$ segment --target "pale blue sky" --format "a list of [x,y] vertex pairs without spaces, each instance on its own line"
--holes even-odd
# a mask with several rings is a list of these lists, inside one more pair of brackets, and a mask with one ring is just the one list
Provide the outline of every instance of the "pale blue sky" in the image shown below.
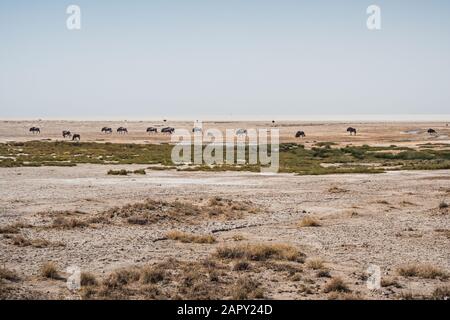
[[[293,115],[384,114],[450,114],[450,1],[417,1],[395,0],[376,1],[354,0],[305,1],[273,0],[158,0],[138,1],[74,0],[70,1],[0,0],[0,118],[127,118],[188,117],[192,118],[253,115],[289,118]],[[382,9],[382,31],[369,31],[366,27],[366,7],[375,3]],[[82,31],[66,30],[66,7],[71,4],[80,5],[82,12]]]

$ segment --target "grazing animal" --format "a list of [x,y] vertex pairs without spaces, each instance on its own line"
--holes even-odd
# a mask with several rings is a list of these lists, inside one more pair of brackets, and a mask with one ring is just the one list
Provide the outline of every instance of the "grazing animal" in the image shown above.
[[148,127],[146,131],[147,133],[151,133],[152,132],[157,133],[157,128],[153,127]]
[[74,140],[79,141],[80,141],[81,137],[80,138],[80,134],[73,134],[72,139],[72,141],[76,141]]
[[162,129],[161,128],[161,133],[166,133],[171,134],[175,132],[175,128],[170,127],[166,127]]
[[121,127],[120,126],[117,130],[117,133],[122,134],[128,133],[128,132],[127,128]]
[[194,127],[192,130],[193,133],[198,132],[202,132],[202,129],[198,127]]
[[101,130],[102,133],[112,133],[112,128],[107,127],[103,127]]
[[40,134],[40,129],[37,127],[31,127],[29,130],[29,132],[32,132],[34,134]]
[[351,133],[349,134],[352,135],[352,132],[355,136],[357,132],[358,131],[354,128],[352,127],[348,127],[350,128],[347,128],[347,132]]
[[247,129],[239,129],[236,131],[236,135],[247,135]]
[[63,138],[70,137],[72,136],[71,132],[66,130],[62,131],[62,134]]
[[436,134],[436,131],[433,129],[431,128],[426,131],[431,135],[434,134]]
[[305,135],[304,131],[297,131],[296,135],[294,136],[297,138],[301,137],[305,137]]

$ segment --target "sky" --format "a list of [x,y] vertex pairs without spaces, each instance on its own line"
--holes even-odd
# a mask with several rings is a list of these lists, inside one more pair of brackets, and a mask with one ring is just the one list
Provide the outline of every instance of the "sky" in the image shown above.
[[[327,1],[275,0],[95,0],[0,0],[0,119],[87,119],[208,118],[268,117],[282,119],[312,115],[328,115],[381,114],[385,115],[450,114],[450,1],[446,0],[331,0]],[[67,30],[67,7],[73,3],[81,8],[81,30]],[[366,8],[374,3],[381,8],[381,30],[368,30]]]

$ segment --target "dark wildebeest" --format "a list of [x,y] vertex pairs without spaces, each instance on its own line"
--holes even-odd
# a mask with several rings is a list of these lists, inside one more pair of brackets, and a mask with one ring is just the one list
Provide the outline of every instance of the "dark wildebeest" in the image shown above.
[[246,135],[247,133],[247,129],[239,129],[236,131],[236,135]]
[[436,131],[433,129],[431,128],[427,130],[428,134],[433,135],[431,134],[436,134]]
[[297,138],[301,137],[305,137],[305,135],[304,131],[297,131],[296,135],[294,136]]
[[351,133],[349,134],[352,135],[352,132],[355,136],[357,132],[358,131],[354,128],[352,127],[348,127],[350,128],[347,128],[347,132]]
[[61,132],[63,133],[62,134],[63,138],[69,137],[69,139],[72,135],[70,131],[65,130]]
[[153,127],[148,127],[146,131],[148,133],[153,133],[151,132],[157,133],[157,131],[158,133],[157,128]]
[[80,141],[81,137],[80,138],[80,134],[73,134],[72,139],[72,141],[76,141],[74,140]]
[[40,134],[40,129],[37,127],[31,127],[29,130],[29,132],[32,132],[34,134]]
[[195,126],[192,130],[193,133],[198,132],[202,132],[202,128],[196,127]]
[[102,133],[112,133],[112,128],[107,127],[103,127],[101,130]]
[[122,134],[128,133],[128,132],[127,128],[121,127],[120,126],[117,130],[117,133]]
[[170,127],[166,127],[162,129],[161,128],[161,133],[166,133],[171,134],[175,132],[175,128]]

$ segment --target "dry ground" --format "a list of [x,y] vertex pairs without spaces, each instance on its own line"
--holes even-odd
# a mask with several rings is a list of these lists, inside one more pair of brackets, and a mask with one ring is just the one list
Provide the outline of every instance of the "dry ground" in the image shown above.
[[[450,171],[403,171],[372,175],[358,174],[315,176],[298,176],[287,174],[264,176],[256,173],[148,171],[146,175],[108,176],[106,171],[116,167],[107,165],[81,165],[74,167],[4,168],[0,169],[0,293],[2,298],[245,298],[294,299],[325,299],[340,298],[369,299],[442,298],[449,295],[450,249],[450,232],[449,209],[444,204],[450,201]],[[83,290],[73,293],[66,288],[65,279],[68,275],[65,271],[68,266],[78,266],[83,272]],[[371,291],[366,288],[367,266],[377,264],[382,270],[382,290]],[[123,169],[134,170],[146,166],[128,165]]]

